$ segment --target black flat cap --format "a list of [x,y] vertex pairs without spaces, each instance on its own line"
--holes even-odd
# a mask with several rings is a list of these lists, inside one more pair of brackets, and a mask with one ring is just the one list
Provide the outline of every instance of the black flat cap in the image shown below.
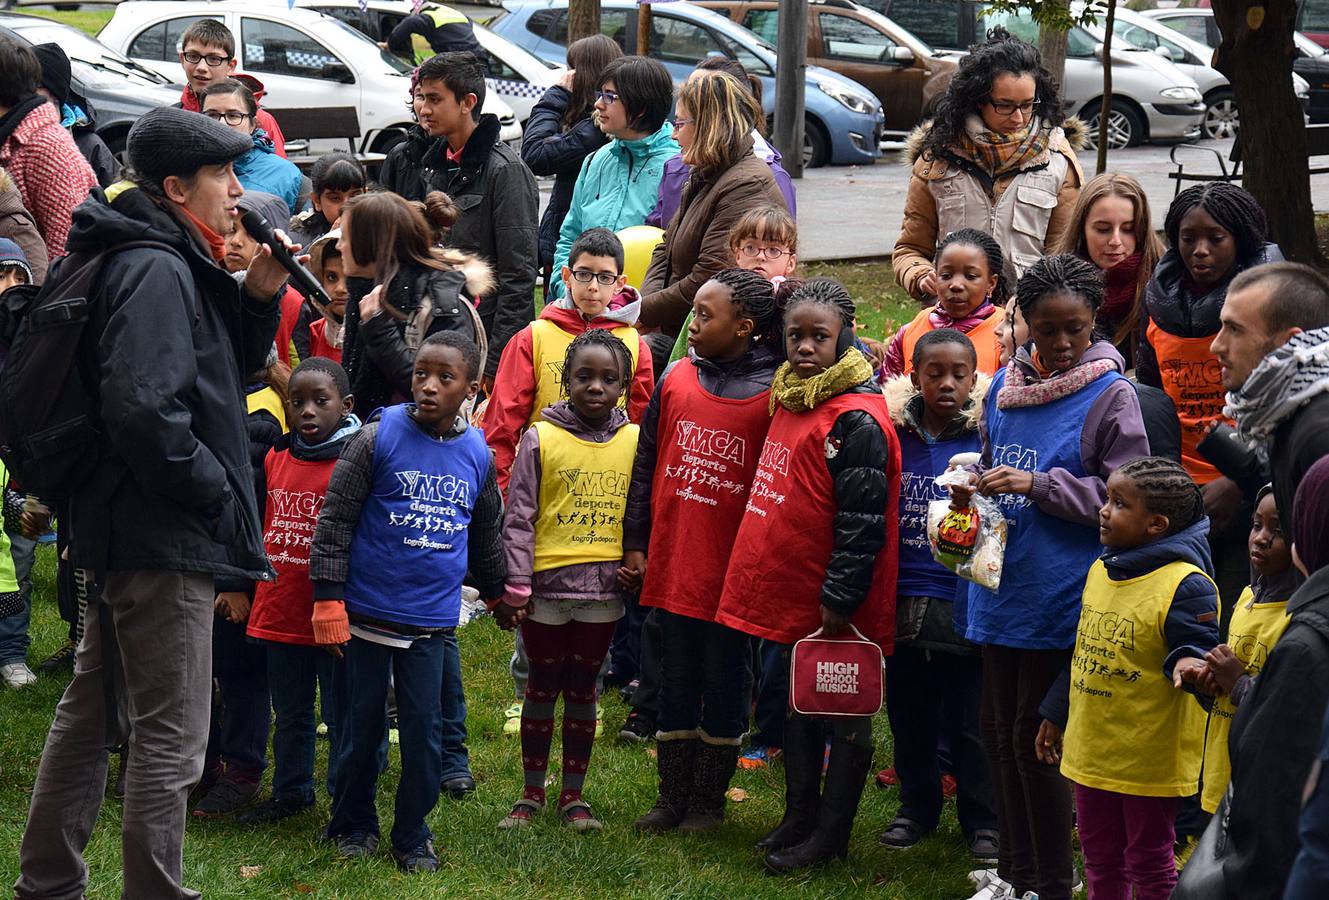
[[175,107],[160,107],[149,111],[136,121],[127,138],[127,155],[130,168],[141,177],[160,184],[168,176],[190,176],[206,165],[219,165],[234,161],[253,148],[253,139],[199,114]]

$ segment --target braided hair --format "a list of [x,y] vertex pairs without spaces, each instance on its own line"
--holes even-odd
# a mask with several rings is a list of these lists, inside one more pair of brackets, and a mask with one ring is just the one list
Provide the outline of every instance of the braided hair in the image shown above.
[[1137,459],[1118,468],[1115,473],[1131,480],[1141,495],[1149,512],[1167,517],[1169,523],[1167,535],[1175,534],[1199,521],[1204,515],[1204,504],[1200,489],[1182,466],[1173,460],[1162,457],[1151,456]]
[[829,278],[814,278],[797,283],[787,292],[782,292],[783,302],[782,315],[786,318],[793,309],[805,305],[816,305],[834,308],[840,316],[843,326],[852,329],[856,314],[856,306],[851,296],[840,282]]
[[754,324],[753,338],[768,343],[778,341],[782,329],[781,317],[777,308],[774,288],[768,280],[754,271],[732,268],[715,273],[710,280],[729,289],[731,302],[736,306],[741,316],[752,320]]
[[630,382],[633,376],[634,368],[631,354],[624,342],[608,330],[599,328],[589,328],[574,338],[570,343],[565,354],[560,379],[561,393],[564,398],[570,398],[570,382],[573,362],[578,352],[589,347],[600,347],[608,349],[618,363],[623,387],[618,400],[618,405],[626,408],[630,390]]
[[1032,315],[1039,302],[1046,297],[1064,294],[1077,296],[1089,307],[1091,314],[1095,315],[1104,298],[1105,289],[1103,275],[1096,266],[1072,254],[1060,254],[1042,257],[1030,267],[1018,281],[1016,292],[1018,306],[1026,321],[1030,321]]
[[994,306],[1003,307],[1009,298],[1009,287],[1005,268],[1006,264],[1004,255],[998,242],[987,232],[972,228],[963,228],[950,233],[938,243],[934,259],[934,268],[939,264],[943,250],[954,244],[976,247],[985,255],[989,269],[989,273],[997,275],[997,282],[989,299]]
[[1227,182],[1217,182],[1205,185],[1195,185],[1181,192],[1170,205],[1165,218],[1164,229],[1169,245],[1175,249],[1178,245],[1181,220],[1194,209],[1201,208],[1234,237],[1238,260],[1250,259],[1263,247],[1268,238],[1268,225],[1265,212],[1254,197],[1242,187]]

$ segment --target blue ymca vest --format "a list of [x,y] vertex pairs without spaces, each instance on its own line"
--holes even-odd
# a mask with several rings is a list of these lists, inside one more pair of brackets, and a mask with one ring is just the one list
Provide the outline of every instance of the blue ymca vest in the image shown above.
[[[1101,552],[1098,529],[1045,514],[1026,495],[1004,494],[997,497],[1008,521],[1008,538],[1000,587],[997,593],[970,583],[965,635],[971,641],[1025,649],[1066,649],[1074,645],[1086,575]],[[984,414],[992,450],[991,466],[1008,465],[1025,471],[1046,472],[1059,467],[1078,477],[1085,477],[1080,444],[1082,428],[1092,404],[1122,375],[1114,372],[1104,375],[1072,394],[1040,406],[998,409],[996,399],[1007,377],[1004,370],[994,377],[986,398]]]
[[948,494],[933,482],[947,467],[949,460],[954,454],[981,451],[981,439],[976,431],[945,441],[928,443],[910,428],[897,427],[902,456],[899,544],[899,572],[897,582],[897,595],[903,597],[927,597],[951,601],[956,598],[959,579],[954,573],[937,562],[932,556],[927,535],[927,517],[929,501],[947,499]]
[[363,505],[352,541],[345,601],[348,612],[385,622],[428,628],[455,627],[458,623],[462,581],[467,569],[468,528],[474,505],[487,477],[491,458],[480,430],[473,428],[442,440],[427,436],[411,419],[404,404],[384,409],[373,449],[371,490]]

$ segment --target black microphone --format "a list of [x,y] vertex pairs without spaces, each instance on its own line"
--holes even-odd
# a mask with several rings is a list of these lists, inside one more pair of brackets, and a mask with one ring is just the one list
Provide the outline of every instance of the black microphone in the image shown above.
[[261,244],[265,244],[270,248],[273,258],[287,270],[291,277],[292,285],[297,292],[323,306],[330,305],[331,301],[312,273],[293,258],[274,234],[273,228],[259,211],[251,209],[241,214],[240,221],[251,238]]

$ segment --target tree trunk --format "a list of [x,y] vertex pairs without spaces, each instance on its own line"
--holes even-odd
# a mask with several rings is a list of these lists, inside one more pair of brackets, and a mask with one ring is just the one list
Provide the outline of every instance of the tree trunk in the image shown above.
[[1115,16],[1115,3],[1109,3],[1107,7],[1102,55],[1103,77],[1103,97],[1101,105],[1097,143],[1096,174],[1105,173],[1107,166],[1109,125],[1112,106],[1112,63],[1111,54]]
[[[1038,45],[1043,64],[1060,86],[1064,83],[1065,64],[1068,34],[1065,29],[1045,25],[1040,27]],[[1064,0],[1048,0],[1048,2],[1067,6],[1070,4]]]
[[598,0],[569,0],[568,9],[568,34],[567,41],[569,45],[576,40],[599,33],[601,24],[600,13],[600,5]]
[[1242,141],[1243,185],[1263,207],[1269,222],[1272,240],[1278,243],[1287,259],[1323,266],[1325,261],[1318,250],[1313,216],[1303,115],[1290,79],[1294,55],[1293,34],[1296,11],[1295,0],[1213,0],[1214,15],[1223,37],[1215,55],[1215,65],[1231,82],[1241,115],[1238,140]]

